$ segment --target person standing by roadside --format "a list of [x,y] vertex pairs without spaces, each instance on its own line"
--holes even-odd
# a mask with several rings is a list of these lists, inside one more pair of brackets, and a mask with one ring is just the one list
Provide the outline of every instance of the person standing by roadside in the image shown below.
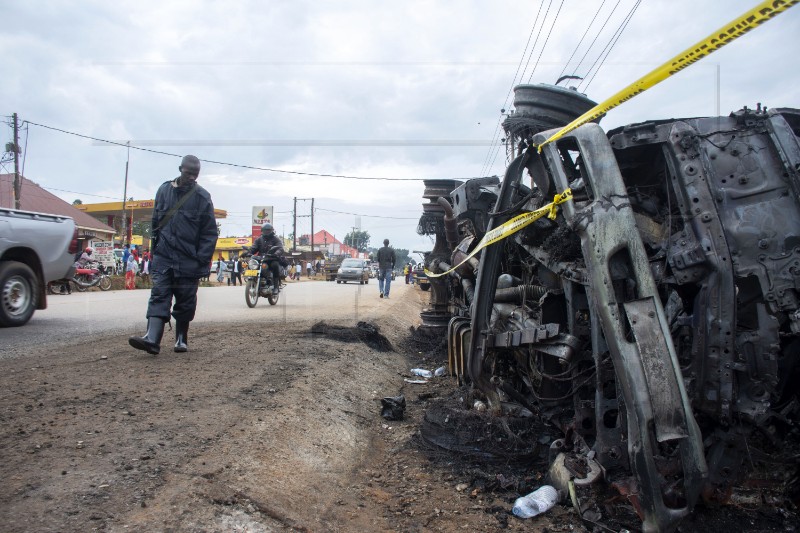
[[122,261],[123,272],[126,272],[128,259],[130,255],[130,245],[125,243],[124,247]]
[[305,262],[305,266],[307,277],[308,278],[312,277],[311,276],[312,270],[312,264],[310,260],[309,260]]
[[409,280],[411,272],[410,263],[407,263],[404,267],[403,271],[405,280],[405,284],[409,284]]
[[136,288],[135,281],[136,274],[138,273],[138,264],[133,253],[128,257],[128,261],[126,265],[125,282],[125,288],[128,290],[133,290]]
[[151,226],[153,239],[151,273],[153,284],[146,314],[147,320],[147,331],[144,336],[131,336],[128,343],[135,348],[153,354],[159,354],[165,323],[170,321],[170,313],[176,320],[176,333],[175,352],[186,352],[188,348],[188,334],[189,324],[194,318],[197,305],[197,292],[200,278],[209,275],[209,267],[218,236],[213,204],[209,193],[196,183],[200,168],[200,161],[196,156],[186,155],[179,166],[180,176],[161,185],[156,195]]
[[143,283],[146,288],[149,284],[150,262],[150,254],[147,249],[142,256],[141,264],[141,268],[140,272]]
[[384,246],[377,251],[376,258],[378,262],[378,278],[380,297],[388,299],[390,290],[392,272],[396,262],[396,257],[394,249],[389,246],[389,240],[384,238]]
[[236,280],[238,280],[240,286],[242,285],[242,281],[241,274],[244,268],[244,264],[241,258],[234,258],[232,263],[232,267],[229,278],[228,283],[230,285],[236,286]]

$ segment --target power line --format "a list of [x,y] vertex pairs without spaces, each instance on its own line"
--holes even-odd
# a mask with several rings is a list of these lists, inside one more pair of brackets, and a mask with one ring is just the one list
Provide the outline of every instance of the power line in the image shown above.
[[[505,110],[510,96],[516,83],[517,77],[529,46],[531,38],[538,22],[539,16],[544,2],[540,2],[538,10],[527,41],[522,53],[515,73],[504,101],[502,109]],[[502,122],[502,118],[498,120],[493,133],[490,147],[487,152],[480,174],[484,175],[484,170],[490,159],[494,148],[495,139],[498,134],[498,131]]]
[[641,0],[637,0],[625,19],[618,29],[615,33],[616,37],[612,36],[613,42],[609,41],[610,45],[609,48],[607,43],[608,50],[592,76],[586,84],[583,90],[587,91],[589,86],[600,69],[603,65],[621,36],[641,2]]
[[387,216],[369,215],[347,212],[339,211],[317,207],[314,209],[333,213],[350,215],[367,217],[372,218],[392,219],[399,220],[418,220],[419,217],[395,217]]
[[591,27],[596,19],[606,0],[602,0],[602,1],[596,12],[578,43],[567,61],[564,66],[557,79],[560,79],[564,74],[575,54],[579,48]]
[[528,82],[530,82],[535,71],[538,66],[540,60],[546,46],[549,41],[549,38],[554,28],[565,0],[562,0],[549,31],[544,43],[541,49],[535,65],[534,66],[529,77]]
[[[397,178],[356,176],[342,175],[296,171],[253,166],[228,162],[204,159],[200,159],[201,162],[251,170],[318,177],[327,177],[343,179],[385,181],[422,181],[433,178]],[[25,121],[26,123],[59,132],[99,142],[147,152],[179,158],[183,157],[182,155],[125,144],[105,139],[98,138],[58,128],[37,123],[30,121]]]
[[609,21],[613,15],[615,11],[619,5],[621,0],[617,0],[615,5],[606,19],[600,28],[592,41],[582,57],[578,64],[573,71],[573,75],[577,75],[577,71],[601,34],[606,25]]

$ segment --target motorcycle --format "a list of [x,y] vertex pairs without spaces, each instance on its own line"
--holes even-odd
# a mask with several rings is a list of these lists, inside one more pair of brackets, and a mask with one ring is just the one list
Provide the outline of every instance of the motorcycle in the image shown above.
[[103,267],[98,263],[89,263],[84,266],[77,266],[75,274],[71,280],[79,292],[83,292],[92,287],[97,286],[103,291],[107,291],[111,289],[112,283],[111,279]]
[[[281,258],[276,252],[280,247],[273,247],[265,255],[252,255],[248,261],[247,269],[243,273],[245,280],[245,296],[246,302],[249,308],[254,308],[258,301],[259,297],[266,297],[270,305],[276,305],[279,299],[279,293],[276,293],[273,288],[273,272],[268,268],[262,269],[262,265],[274,262],[280,263]],[[262,270],[266,271],[266,274],[262,276]]]

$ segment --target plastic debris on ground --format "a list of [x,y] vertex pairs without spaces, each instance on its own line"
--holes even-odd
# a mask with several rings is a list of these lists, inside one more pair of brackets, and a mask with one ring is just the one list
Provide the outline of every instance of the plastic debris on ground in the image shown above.
[[381,415],[384,418],[388,420],[402,420],[404,416],[404,412],[406,405],[405,397],[402,395],[394,397],[386,397],[381,399],[382,408]]

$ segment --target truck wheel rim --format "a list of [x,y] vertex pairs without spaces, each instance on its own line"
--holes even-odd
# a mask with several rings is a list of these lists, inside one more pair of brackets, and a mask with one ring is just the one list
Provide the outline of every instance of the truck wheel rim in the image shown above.
[[3,287],[2,298],[2,303],[3,307],[7,313],[12,316],[16,316],[24,313],[28,306],[31,298],[30,290],[23,277],[15,276],[8,279]]

